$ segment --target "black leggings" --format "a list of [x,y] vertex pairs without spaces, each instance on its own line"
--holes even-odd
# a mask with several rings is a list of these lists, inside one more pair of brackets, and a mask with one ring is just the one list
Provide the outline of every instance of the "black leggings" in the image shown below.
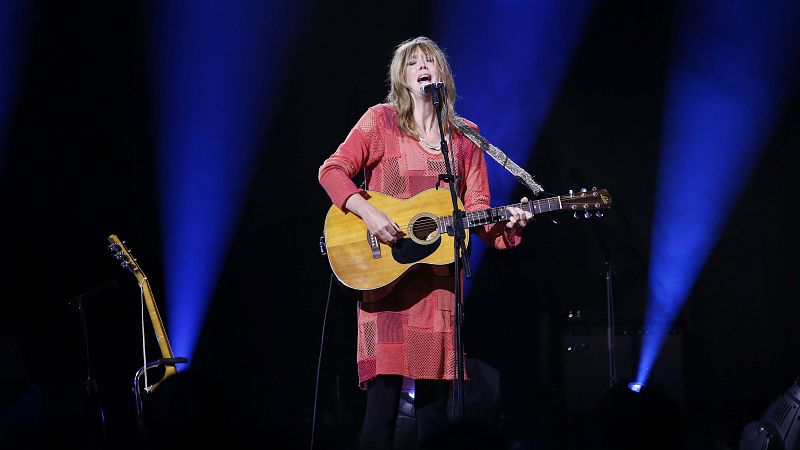
[[[378,375],[368,386],[366,410],[359,445],[360,450],[392,450],[403,380],[400,375]],[[417,443],[423,442],[432,433],[447,424],[447,405],[450,382],[445,380],[415,380],[415,389],[414,408],[417,427]]]

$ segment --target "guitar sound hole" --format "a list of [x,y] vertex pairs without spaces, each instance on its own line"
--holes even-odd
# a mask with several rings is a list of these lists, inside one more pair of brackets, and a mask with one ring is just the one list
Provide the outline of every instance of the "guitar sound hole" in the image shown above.
[[430,217],[423,216],[414,221],[410,231],[413,236],[414,240],[420,243],[424,243],[433,242],[438,236],[438,223]]

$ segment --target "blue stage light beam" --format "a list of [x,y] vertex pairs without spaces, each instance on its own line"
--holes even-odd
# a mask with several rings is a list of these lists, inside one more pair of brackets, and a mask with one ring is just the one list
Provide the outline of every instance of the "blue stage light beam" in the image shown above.
[[306,2],[258,1],[208,1],[155,0],[150,3],[153,93],[162,229],[164,269],[168,316],[167,321],[174,354],[191,358],[204,322],[205,315],[235,230],[260,146],[268,131],[278,88],[285,76],[292,42],[304,25],[300,22]]
[[18,90],[19,73],[23,62],[28,32],[30,9],[30,2],[23,0],[7,0],[0,3],[0,66],[3,70],[0,70],[0,174],[2,174],[6,132],[9,116],[14,106]]
[[702,0],[684,2],[679,10],[671,63],[668,74],[659,171],[656,189],[649,269],[649,283],[645,324],[647,332],[643,340],[637,380],[646,382],[664,339],[696,281],[759,157],[779,119],[783,108],[796,86],[800,53],[800,4],[792,1],[736,2]]
[[[562,1],[556,0],[517,0],[473,1],[442,0],[436,3],[430,26],[433,31],[431,35],[449,56],[458,92],[456,111],[478,124],[482,135],[524,168],[529,159],[543,123],[561,86],[595,4],[593,0]],[[486,154],[493,206],[515,203],[520,199],[511,197],[518,181],[500,165]],[[471,267],[476,275],[486,247],[481,240],[473,239]],[[470,279],[465,284],[465,291],[469,289]],[[527,170],[536,178],[536,170]]]

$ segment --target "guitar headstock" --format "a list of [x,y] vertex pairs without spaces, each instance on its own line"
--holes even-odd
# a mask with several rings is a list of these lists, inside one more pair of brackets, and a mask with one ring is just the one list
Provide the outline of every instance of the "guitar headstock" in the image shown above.
[[589,218],[593,216],[602,217],[603,213],[602,211],[610,208],[612,203],[612,198],[606,189],[599,189],[594,187],[590,189],[583,188],[578,191],[569,190],[568,195],[560,197],[563,210],[572,211],[575,218]]
[[128,270],[136,276],[139,281],[145,277],[138,265],[136,260],[125,246],[124,242],[119,239],[116,235],[112,234],[108,236],[109,245],[108,247],[111,252],[113,257],[119,262],[122,268]]

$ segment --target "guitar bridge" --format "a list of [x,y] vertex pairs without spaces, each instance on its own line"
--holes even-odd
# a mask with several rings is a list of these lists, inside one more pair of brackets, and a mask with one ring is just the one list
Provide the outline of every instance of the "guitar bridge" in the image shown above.
[[380,259],[382,255],[381,256],[381,252],[378,239],[369,231],[367,231],[367,240],[372,251],[372,255],[373,259]]

